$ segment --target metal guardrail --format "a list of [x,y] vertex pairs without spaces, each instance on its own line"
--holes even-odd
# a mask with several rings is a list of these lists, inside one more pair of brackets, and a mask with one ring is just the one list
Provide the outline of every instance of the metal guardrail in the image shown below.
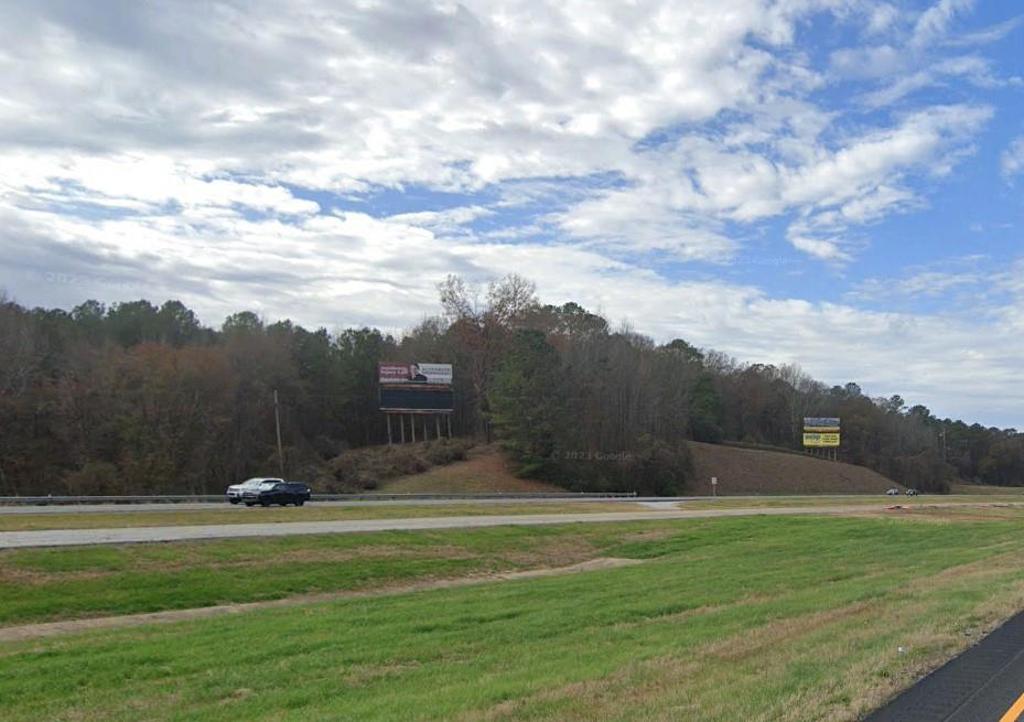
[[[426,493],[391,494],[379,493],[335,494],[312,494],[312,501],[380,501],[451,500],[544,499],[560,500],[637,498],[636,492],[621,493],[559,492],[552,493],[534,492],[530,493],[433,494]],[[224,494],[212,495],[140,495],[26,496],[0,497],[0,505],[67,505],[90,504],[161,504],[227,502]]]
[[637,498],[636,492],[613,493],[579,492],[514,492],[504,493],[494,492],[492,493],[413,493],[397,494],[375,493],[340,494],[313,494],[313,500],[324,500],[343,501],[347,500],[370,501],[425,500],[526,499],[577,499],[590,498],[594,499],[611,498]]

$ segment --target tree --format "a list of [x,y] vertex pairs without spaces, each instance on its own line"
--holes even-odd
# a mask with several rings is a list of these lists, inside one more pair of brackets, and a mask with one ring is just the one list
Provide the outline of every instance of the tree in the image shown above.
[[536,285],[531,281],[517,274],[510,274],[497,281],[491,282],[487,292],[488,305],[487,314],[497,325],[508,328],[516,325],[538,309],[539,305],[536,296]]
[[258,315],[250,311],[243,311],[228,316],[223,323],[221,331],[226,335],[239,334],[254,334],[262,332],[264,328],[263,322]]
[[523,475],[543,477],[551,476],[559,467],[557,455],[559,438],[564,436],[565,418],[565,381],[557,352],[546,340],[541,331],[521,330],[515,333],[508,354],[496,373],[492,390],[489,396],[493,422],[505,445],[519,464]]
[[110,331],[110,335],[116,342],[125,347],[129,347],[148,341],[154,341],[159,339],[159,323],[157,307],[145,300],[114,304],[107,312],[106,325]]
[[200,323],[195,313],[176,300],[169,300],[163,304],[157,314],[158,337],[160,341],[175,347],[179,347],[196,340],[200,333]]
[[721,423],[721,399],[710,374],[702,374],[693,389],[690,402],[691,414],[691,427],[694,440],[716,443],[722,440],[723,434]]
[[682,339],[678,338],[666,344],[665,348],[679,355],[682,360],[689,363],[701,364],[704,359],[704,354],[697,348]]

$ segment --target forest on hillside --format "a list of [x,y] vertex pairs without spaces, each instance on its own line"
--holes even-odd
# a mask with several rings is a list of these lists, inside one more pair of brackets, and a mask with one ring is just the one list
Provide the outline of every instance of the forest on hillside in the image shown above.
[[793,366],[739,362],[715,350],[697,348],[681,338],[662,344],[628,328],[613,328],[606,319],[574,303],[543,305],[530,281],[513,274],[478,290],[454,275],[439,285],[439,312],[396,338],[373,328],[307,329],[286,320],[269,323],[248,310],[232,314],[217,329],[203,325],[193,311],[173,299],[158,306],[144,300],[109,305],[90,300],[70,310],[27,308],[0,297],[0,495],[103,493],[220,493],[228,482],[277,471],[273,395],[279,393],[287,475],[317,482],[347,450],[387,442],[384,418],[377,408],[377,363],[428,361],[455,365],[456,435],[502,440],[522,474],[578,490],[617,490],[667,494],[685,491],[690,468],[687,440],[762,445],[799,450],[803,416],[842,417],[841,460],[870,467],[911,487],[942,492],[956,479],[1002,485],[1024,484],[1024,434],[934,416],[923,405],[908,406],[901,397],[868,398],[855,383],[828,387]]

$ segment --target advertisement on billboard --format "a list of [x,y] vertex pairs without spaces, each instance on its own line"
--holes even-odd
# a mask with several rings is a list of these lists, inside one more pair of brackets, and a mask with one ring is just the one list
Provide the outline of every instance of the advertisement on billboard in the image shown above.
[[840,429],[840,419],[836,417],[804,417],[804,430],[808,432],[838,432]]
[[820,433],[816,432],[805,432],[803,435],[803,445],[806,447],[814,447],[818,448],[825,447],[836,447],[840,446],[840,434],[833,432]]
[[379,380],[380,384],[379,409],[389,413],[411,413],[416,414],[451,413],[454,408],[454,399],[452,387],[453,375],[453,368],[451,364],[417,362],[405,364],[388,363],[379,365]]
[[414,362],[409,364],[379,364],[379,383],[384,384],[415,384],[438,385],[451,385],[453,377],[452,364],[447,364]]

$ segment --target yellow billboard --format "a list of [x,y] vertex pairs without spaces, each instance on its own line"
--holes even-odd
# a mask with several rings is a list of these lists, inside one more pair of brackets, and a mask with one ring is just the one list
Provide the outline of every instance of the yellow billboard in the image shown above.
[[805,432],[803,435],[803,445],[806,447],[838,447],[840,444],[840,433],[811,433]]

